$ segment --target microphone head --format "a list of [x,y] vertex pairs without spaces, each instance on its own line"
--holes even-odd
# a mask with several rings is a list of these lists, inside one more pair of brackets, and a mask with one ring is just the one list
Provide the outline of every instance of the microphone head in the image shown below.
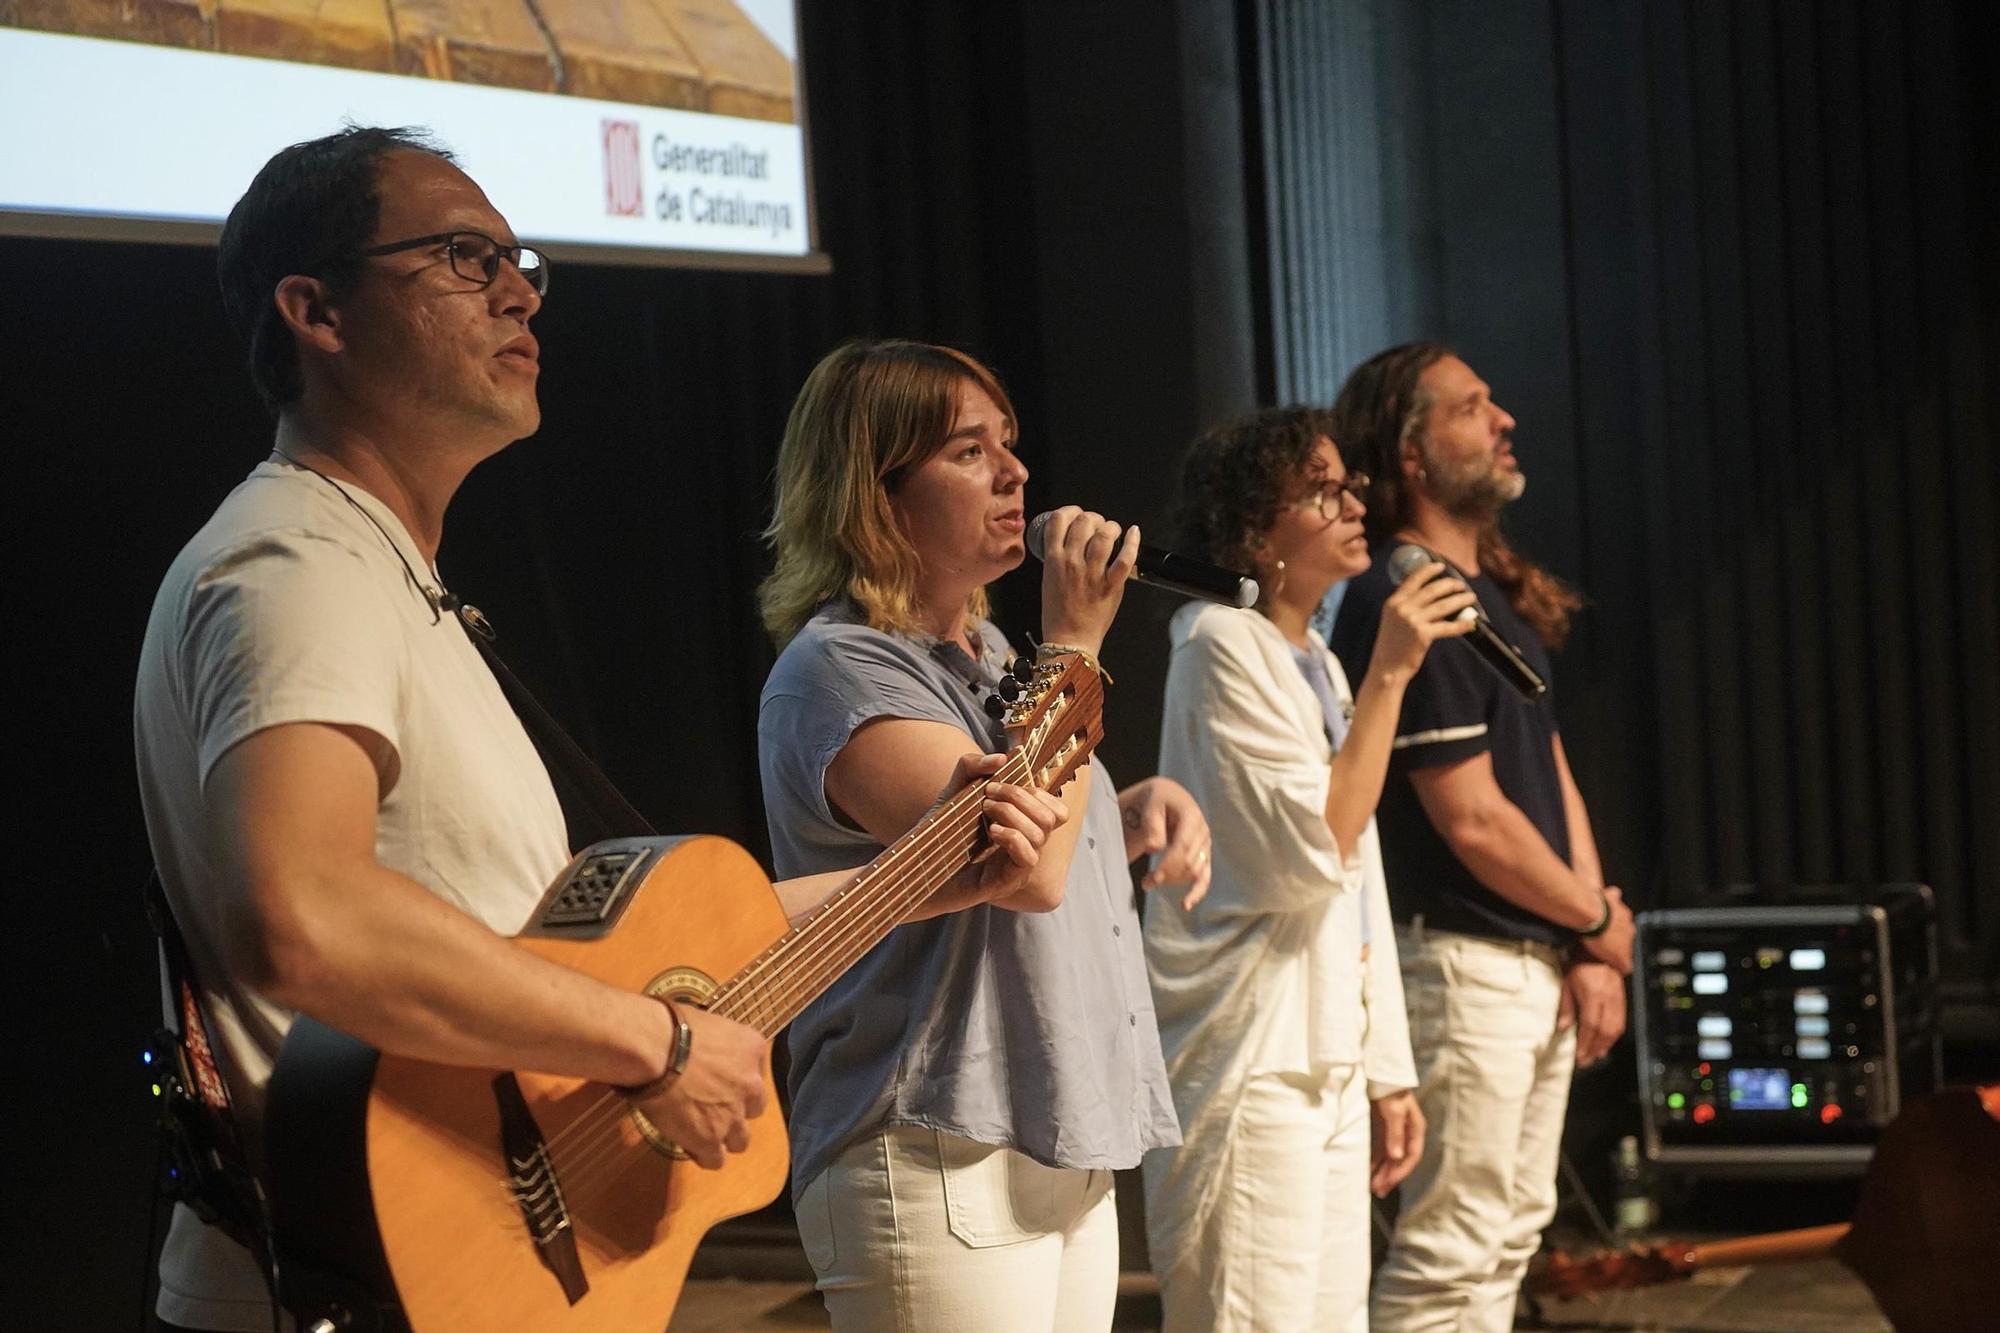
[[1261,595],[1260,585],[1257,579],[1247,576],[1242,578],[1237,587],[1235,605],[1239,609],[1247,609],[1255,606]]
[[[1404,543],[1395,548],[1389,558],[1389,568],[1392,581],[1399,585],[1413,573],[1427,563],[1436,562],[1442,563],[1440,558],[1428,549],[1413,543]],[[1476,603],[1460,609],[1455,618],[1464,621],[1477,621],[1480,617],[1480,610]]]
[[1405,543],[1396,547],[1389,557],[1389,571],[1393,582],[1399,585],[1419,568],[1438,559],[1432,552],[1422,546],[1412,543]]
[[1033,517],[1026,528],[1024,535],[1025,544],[1030,553],[1039,560],[1044,558],[1045,533],[1052,513],[1045,511]]

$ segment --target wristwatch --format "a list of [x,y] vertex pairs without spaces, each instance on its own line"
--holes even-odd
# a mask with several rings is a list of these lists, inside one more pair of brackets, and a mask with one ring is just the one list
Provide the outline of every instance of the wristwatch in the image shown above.
[[675,1035],[669,1051],[665,1070],[661,1075],[642,1085],[628,1086],[622,1090],[629,1096],[643,1099],[657,1094],[685,1071],[691,1054],[693,1030],[675,1005],[663,996],[651,996],[666,1008],[675,1026]]

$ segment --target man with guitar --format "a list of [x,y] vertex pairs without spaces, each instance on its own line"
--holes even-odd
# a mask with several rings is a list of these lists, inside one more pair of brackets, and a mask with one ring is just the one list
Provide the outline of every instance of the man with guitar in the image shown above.
[[[228,314],[250,344],[252,376],[277,421],[274,447],[175,560],[156,599],[139,665],[135,709],[138,768],[149,833],[170,910],[185,941],[210,1041],[251,1167],[259,1165],[265,1084],[293,1016],[304,1013],[392,1055],[477,1069],[538,1071],[626,1088],[655,1126],[705,1168],[744,1148],[764,1105],[765,1040],[753,1027],[607,985],[509,943],[570,856],[563,814],[540,759],[459,619],[434,565],[447,503],[474,465],[538,428],[538,346],[528,327],[547,290],[548,268],[446,154],[409,131],[353,128],[281,151],[260,172],[225,224],[218,269]],[[158,1313],[168,1328],[270,1329],[273,1297],[248,1251],[178,1207],[162,1258]],[[971,896],[1016,893],[1061,810],[1041,795],[994,783],[983,804],[995,856],[974,871]],[[851,877],[841,873],[785,886],[787,903],[811,903]]]

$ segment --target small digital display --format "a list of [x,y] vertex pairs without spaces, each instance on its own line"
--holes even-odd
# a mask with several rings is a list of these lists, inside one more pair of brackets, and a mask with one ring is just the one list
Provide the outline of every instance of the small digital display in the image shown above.
[[1729,980],[1726,974],[1712,972],[1700,972],[1693,976],[1693,989],[1696,994],[1709,995],[1726,993],[1729,988]]
[[1698,972],[1710,972],[1721,971],[1726,968],[1726,954],[1721,951],[1700,951],[1693,954],[1692,968]]
[[1825,950],[1816,948],[1791,949],[1789,956],[1790,967],[1795,971],[1816,971],[1825,969],[1827,960]]
[[1826,1017],[1798,1016],[1795,1020],[1795,1031],[1799,1037],[1827,1037],[1830,1033],[1830,1023]]
[[1704,1038],[1727,1038],[1733,1035],[1733,1021],[1729,1016],[1708,1014],[1697,1017],[1697,1035]]
[[1831,1059],[1832,1051],[1830,1042],[1824,1039],[1800,1038],[1797,1042],[1796,1047],[1799,1057],[1805,1059]]
[[1829,1011],[1829,999],[1823,992],[1816,990],[1800,990],[1795,993],[1794,1002],[1794,1012],[1798,1015],[1826,1015]]
[[1734,1110],[1782,1110],[1791,1107],[1791,1087],[1788,1071],[1777,1068],[1735,1068],[1728,1071],[1729,1103]]

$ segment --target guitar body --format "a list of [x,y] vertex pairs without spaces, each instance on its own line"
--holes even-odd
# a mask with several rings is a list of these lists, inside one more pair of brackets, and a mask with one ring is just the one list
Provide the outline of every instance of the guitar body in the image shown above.
[[[767,1087],[766,1111],[751,1127],[750,1148],[711,1173],[682,1158],[615,1091],[577,1079],[446,1066],[384,1055],[302,1018],[287,1041],[271,1084],[266,1121],[272,1198],[288,1302],[345,1310],[357,1327],[407,1325],[421,1333],[443,1330],[661,1330],[669,1320],[695,1248],[712,1224],[765,1206],[783,1189],[789,1151],[774,1089]],[[577,858],[538,907],[520,947],[621,988],[700,1002],[784,937],[789,923],[767,879],[748,853],[722,838],[601,842]],[[622,876],[604,918],[587,921],[590,891]],[[546,1161],[520,1168],[538,1141]]]

